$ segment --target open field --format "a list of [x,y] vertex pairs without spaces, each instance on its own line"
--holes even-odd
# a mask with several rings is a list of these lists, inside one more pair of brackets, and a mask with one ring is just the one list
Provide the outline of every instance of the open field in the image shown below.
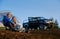
[[32,31],[28,32],[30,33],[18,32],[6,31],[0,31],[0,39],[60,39],[60,30],[46,30],[44,31],[34,30]]

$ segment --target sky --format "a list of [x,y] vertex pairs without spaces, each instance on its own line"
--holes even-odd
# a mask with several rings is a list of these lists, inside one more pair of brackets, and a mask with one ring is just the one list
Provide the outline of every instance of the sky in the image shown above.
[[52,18],[53,16],[53,18],[58,20],[59,26],[60,24],[60,0],[0,0],[0,11],[11,11],[11,13],[17,17],[18,20],[19,18],[19,22],[20,20],[23,24],[24,20],[27,20],[29,18],[27,17],[38,16],[36,17],[40,16],[39,17]]

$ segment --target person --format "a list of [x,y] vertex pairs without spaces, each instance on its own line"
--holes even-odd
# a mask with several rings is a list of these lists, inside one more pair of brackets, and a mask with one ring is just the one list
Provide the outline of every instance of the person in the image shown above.
[[12,18],[12,22],[15,24],[12,24],[14,28],[18,31],[20,31],[20,27],[17,23],[16,18],[14,15]]
[[3,23],[5,26],[6,27],[11,23],[12,23],[10,19],[11,15],[9,11],[6,16],[3,17]]
[[11,25],[14,24],[11,20],[10,21],[11,15],[9,11],[6,16],[3,17],[3,23],[6,28],[7,29],[11,30],[16,31],[14,27]]

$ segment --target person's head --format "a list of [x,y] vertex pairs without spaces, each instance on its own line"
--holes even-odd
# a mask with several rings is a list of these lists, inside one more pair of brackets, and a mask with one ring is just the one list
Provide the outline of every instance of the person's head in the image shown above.
[[8,19],[9,18],[11,17],[11,13],[9,11],[7,14]]
[[14,16],[13,15],[12,19],[15,23],[16,21],[16,17]]

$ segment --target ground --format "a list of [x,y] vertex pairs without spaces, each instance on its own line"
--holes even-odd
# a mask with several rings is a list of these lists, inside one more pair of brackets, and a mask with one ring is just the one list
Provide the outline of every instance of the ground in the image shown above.
[[0,39],[60,39],[60,30],[56,29],[57,30],[41,30],[43,31],[39,30],[33,30],[28,33],[22,32],[18,32],[6,31],[5,30],[3,31],[0,30]]

